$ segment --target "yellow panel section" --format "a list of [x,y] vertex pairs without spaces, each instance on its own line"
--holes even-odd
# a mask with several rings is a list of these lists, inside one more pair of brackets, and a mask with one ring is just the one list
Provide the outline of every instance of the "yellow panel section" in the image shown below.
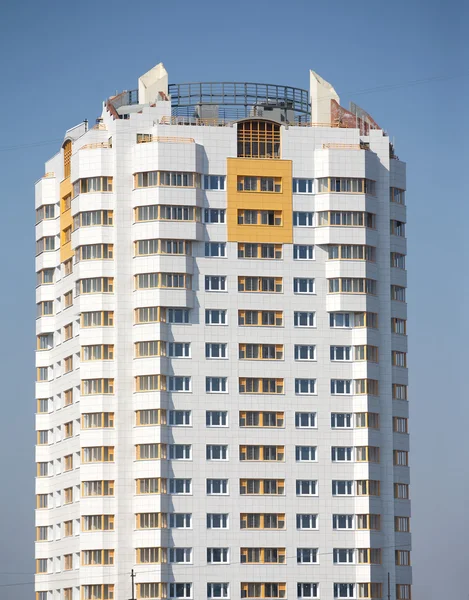
[[74,252],[72,248],[71,241],[67,241],[67,231],[71,231],[73,222],[71,210],[72,184],[69,176],[60,183],[60,260],[63,262],[73,257]]
[[[265,243],[293,243],[292,216],[292,161],[276,159],[277,160],[243,158],[227,158],[227,215],[228,241],[232,242]],[[238,225],[238,209],[251,210],[265,210],[282,211],[283,222],[281,226],[253,225]],[[269,192],[248,192],[238,191],[237,186],[238,176],[265,177],[280,177],[282,181],[282,189],[281,193]]]

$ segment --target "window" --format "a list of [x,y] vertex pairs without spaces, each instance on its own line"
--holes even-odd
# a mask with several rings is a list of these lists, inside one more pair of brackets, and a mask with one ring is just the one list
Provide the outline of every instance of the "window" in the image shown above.
[[296,514],[296,528],[299,530],[315,530],[318,528],[317,521],[317,514]]
[[352,360],[351,346],[330,346],[330,361],[348,361]]
[[286,560],[286,553],[285,548],[269,548],[255,547],[243,548],[240,548],[240,554],[241,564],[284,564]]
[[315,294],[315,280],[312,278],[293,278],[293,289],[294,293],[299,294]]
[[406,302],[406,288],[401,286],[393,285],[391,285],[391,300],[402,302]]
[[333,279],[328,279],[328,293],[339,293],[362,294],[377,295],[377,284],[376,280],[361,278],[335,278]]
[[283,215],[282,211],[266,210],[258,210],[238,209],[238,217],[237,219],[238,225],[275,226],[282,226],[283,220]]
[[223,359],[227,358],[227,343],[205,343],[205,355],[207,359]]
[[48,526],[38,526],[40,527],[36,527],[36,541],[46,541],[48,540],[49,528]]
[[237,156],[251,158],[280,158],[280,125],[277,123],[266,121],[249,120],[239,122],[237,126]]
[[376,262],[376,248],[371,246],[363,245],[328,245],[328,260],[363,260],[371,262]]
[[[201,218],[201,209],[196,207],[180,205],[145,205],[134,208],[134,214],[135,222],[162,221],[173,221],[196,222],[200,222]],[[147,240],[153,243],[153,250],[156,250],[155,244],[158,240]],[[163,248],[163,245],[157,244],[159,249]],[[155,251],[150,253],[164,253]],[[167,240],[159,240],[164,242]]]
[[337,226],[360,227],[365,227],[375,229],[376,227],[376,215],[368,212],[346,211],[324,211],[322,212],[318,212],[318,226]]
[[226,175],[204,175],[203,180],[203,188],[206,190],[216,190],[225,191],[225,185]]
[[175,478],[169,480],[169,493],[175,495],[188,495],[192,493],[192,479],[187,479]]
[[53,333],[47,333],[45,334],[39,334],[37,337],[37,350],[50,350],[53,346]]
[[206,517],[206,523],[207,529],[228,529],[228,514],[216,513],[208,513]]
[[63,533],[64,537],[69,537],[73,536],[73,522],[72,520],[68,520],[63,522]]
[[205,291],[227,291],[227,280],[226,276],[211,276],[205,275]]
[[354,355],[353,359],[356,361],[365,361],[379,363],[378,356],[378,347],[370,345],[357,345],[353,347]]
[[49,494],[37,494],[36,497],[36,508],[39,509],[45,509],[49,508]]
[[405,223],[400,221],[395,220],[391,220],[390,223],[390,233],[391,235],[395,235],[401,237],[405,237]]
[[316,395],[316,379],[295,379],[295,394],[300,395]]
[[135,289],[185,289],[189,290],[192,289],[192,276],[182,273],[147,273],[143,274],[135,275]]
[[298,312],[294,311],[294,327],[316,327],[315,320],[315,312]]
[[390,255],[390,265],[392,268],[405,269],[405,258],[406,258],[405,254],[401,254],[396,252],[391,252]]
[[89,463],[114,462],[114,446],[98,446],[96,447],[86,447],[82,448],[82,464]]
[[409,584],[396,584],[396,600],[410,600],[411,598],[411,585]]
[[64,360],[64,374],[72,371],[73,369],[73,357],[72,355],[67,357]]
[[399,417],[393,417],[393,431],[399,433],[408,433],[408,420],[407,418]]
[[295,428],[317,428],[316,421],[316,412],[295,412]]
[[197,173],[189,172],[150,171],[148,172],[142,172],[134,174],[134,184],[135,188],[139,188],[161,186],[168,187],[201,188],[201,175]]
[[284,394],[284,379],[262,378],[239,378],[239,393],[252,394]]
[[313,218],[314,212],[303,212],[293,211],[293,225],[299,227],[313,227]]
[[113,210],[97,210],[95,211],[87,211],[81,212],[75,215],[73,225],[74,230],[75,230],[81,227],[100,226],[113,226]]
[[114,394],[114,379],[88,379],[81,381],[81,395],[107,394]]
[[262,427],[273,428],[271,427],[282,428],[284,425],[284,412],[253,411],[239,411],[239,427]]
[[240,495],[284,495],[285,491],[285,479],[240,479]]
[[108,192],[113,192],[113,177],[91,177],[89,178],[83,178],[78,180],[73,183],[73,195],[75,198],[78,194],[85,193]]
[[[382,564],[381,552],[381,548],[357,548],[357,560],[358,564]],[[358,585],[364,585],[363,583]]]
[[45,399],[37,399],[37,413],[40,414],[48,413],[49,411],[49,399],[47,398]]
[[160,599],[166,597],[166,585],[168,584],[158,582],[158,583],[136,583],[137,597],[139,600],[143,600]]
[[114,323],[114,315],[113,311],[96,311],[92,312],[85,312],[81,313],[81,327],[85,328],[94,327],[112,327]]
[[301,599],[310,598],[319,598],[319,583],[297,583],[297,598]]
[[355,561],[354,553],[355,555],[354,549],[338,548],[333,548],[333,560],[334,564],[353,564]]
[[394,459],[394,465],[397,466],[409,466],[408,451],[399,450],[395,450],[393,451]]
[[114,528],[114,515],[89,515],[85,516],[82,516],[82,532],[103,531],[112,531]]
[[169,563],[179,564],[186,563],[192,563],[192,548],[175,548],[169,548]]
[[352,457],[353,447],[331,447],[331,458],[332,462],[348,462],[352,461]]
[[347,480],[332,480],[332,496],[349,496],[353,495],[353,481]]
[[206,459],[213,461],[224,461],[228,460],[228,445],[206,445]]
[[84,566],[109,565],[109,566],[114,564],[114,550],[83,550],[81,553],[81,564]]
[[282,259],[283,253],[283,248],[282,244],[256,243],[238,243],[238,258],[243,259],[265,259],[278,260]]
[[374,480],[358,480],[356,483],[356,488],[357,496],[380,496],[380,481]]
[[392,351],[392,364],[393,366],[406,368],[407,366],[407,356],[406,352],[394,351]]
[[136,495],[159,494],[166,493],[166,479],[158,478],[143,478],[141,479],[136,479]]
[[101,481],[100,480],[96,481],[86,481],[82,482],[82,497],[93,497],[114,496],[114,481],[109,480],[105,480]]
[[171,583],[168,585],[169,589],[169,598],[192,598],[192,583]]
[[355,598],[355,584],[351,583],[334,583],[334,599],[342,599]]
[[191,377],[184,377],[178,376],[167,377],[167,381],[168,383],[167,388],[168,392],[191,392]]
[[408,484],[400,483],[394,483],[394,497],[397,499],[409,499],[409,486]]
[[192,513],[169,513],[169,527],[173,529],[192,529]]
[[295,446],[295,458],[297,462],[301,462],[316,461],[317,459],[317,448],[314,446]]
[[156,443],[148,443],[144,444],[138,444],[135,446],[136,450],[136,460],[157,460],[166,458],[166,444]]
[[212,598],[229,598],[229,583],[207,583],[207,598],[211,599]]
[[340,380],[332,379],[330,385],[331,395],[348,395],[352,394],[352,380]]
[[264,461],[283,462],[285,454],[284,446],[273,446],[243,445],[239,445],[239,461]]
[[73,263],[72,259],[69,259],[63,262],[64,273],[64,276],[66,276],[70,275],[73,271]]
[[97,277],[95,278],[80,279],[77,283],[77,295],[83,294],[102,293],[114,293],[114,278],[110,277]]
[[380,463],[380,448],[375,446],[356,446],[355,449],[355,460],[358,462],[363,462]]
[[398,516],[396,517],[395,518],[395,531],[398,532],[409,532],[410,530],[410,518],[408,517],[402,517]]
[[73,305],[73,294],[72,290],[64,294],[64,308],[67,308]]
[[54,313],[54,302],[52,301],[43,301],[38,303],[37,304],[37,316],[38,318],[42,316],[52,316]]
[[352,315],[352,320],[350,313],[342,313],[339,312],[335,313],[330,313],[329,318],[330,316],[330,328],[347,328],[352,327],[353,317],[353,312]]
[[43,220],[49,220],[55,218],[55,204],[46,204],[48,205],[43,205],[36,210],[36,225]]
[[405,204],[405,190],[404,190],[397,188],[391,187],[390,190],[390,201],[393,202],[401,204]]
[[113,259],[114,251],[112,244],[93,244],[89,245],[82,245],[77,248],[75,253],[77,262],[85,260],[96,260]]
[[192,424],[191,419],[191,410],[169,410],[169,417],[168,424],[171,426],[189,426]]
[[354,394],[360,395],[365,394],[377,396],[379,395],[379,384],[378,380],[368,379],[355,379],[354,382]]
[[270,192],[281,193],[282,189],[282,179],[279,177],[270,177],[248,176],[237,176],[237,190],[244,192]]
[[207,495],[228,495],[228,479],[206,479],[206,487]]
[[82,594],[82,600],[112,600],[114,597],[114,584],[96,584],[94,585],[85,585],[81,586]]
[[49,367],[38,367],[37,370],[37,375],[36,380],[37,382],[48,381],[49,379]]
[[378,514],[357,514],[356,517],[357,525],[357,529],[362,530],[370,530],[379,531],[381,528],[381,516]]
[[283,312],[279,311],[262,311],[240,310],[238,313],[238,326],[262,326],[283,327]]
[[205,242],[205,257],[215,257],[219,258],[222,257],[226,257],[226,242]]
[[403,400],[407,401],[408,400],[407,391],[407,385],[401,384],[392,384],[392,398],[396,400]]
[[73,323],[70,323],[64,326],[64,341],[66,341],[72,338],[73,336]]
[[392,318],[391,321],[391,329],[392,333],[398,334],[401,335],[406,335],[406,320],[404,319],[396,318]]
[[166,255],[173,255],[192,256],[192,243],[189,241],[165,239],[147,239],[145,240],[140,240],[134,243],[135,252],[135,256]]
[[293,260],[314,260],[315,256],[314,255],[314,245],[293,245]]
[[36,574],[48,573],[48,560],[47,558],[45,559],[36,559]]
[[160,564],[166,562],[166,548],[156,547],[149,547],[145,548],[136,548],[136,564]]
[[285,529],[285,513],[240,513],[240,529],[256,529],[279,530]]
[[227,382],[227,377],[206,377],[206,393],[227,393],[228,389]]
[[318,548],[297,548],[297,564],[313,564],[318,562]]
[[317,480],[296,480],[296,496],[317,496]]
[[228,564],[229,562],[229,548],[207,548],[207,563],[212,564],[223,564],[221,563]]
[[86,413],[82,414],[82,429],[99,428],[110,428],[114,427],[114,413],[106,412],[102,413]]
[[163,375],[142,375],[135,378],[136,382],[136,392],[157,391],[166,390],[166,377]]
[[283,345],[267,344],[239,344],[239,360],[283,360]]
[[227,325],[227,311],[224,309],[205,309],[205,323],[208,325]]
[[225,219],[226,209],[204,209],[204,222],[208,224],[225,224]]
[[340,514],[333,514],[333,530],[351,529],[355,528],[354,527],[354,515]]
[[365,193],[375,195],[375,182],[368,179],[328,177],[330,178],[321,178],[317,180],[318,186],[317,193]]
[[47,268],[49,269],[44,269],[38,272],[37,275],[37,285],[52,284],[54,283],[54,269],[52,268]]
[[169,444],[168,449],[169,447],[169,459],[174,460],[192,460],[192,446],[188,444]]
[[295,179],[294,177],[293,182],[293,186],[292,193],[313,194],[313,179]]
[[228,411],[206,411],[206,427],[228,427]]
[[49,443],[49,430],[41,430],[37,431],[37,445],[48,445]]
[[277,293],[283,293],[283,279],[280,277],[250,277],[238,276],[238,291],[240,292]]
[[395,561],[396,565],[401,566],[410,566],[411,563],[410,558],[410,551],[406,550],[396,550],[395,553]]
[[43,237],[36,241],[36,256],[44,252],[50,252],[55,251],[56,247],[55,246],[55,236],[46,236],[48,237]]
[[241,598],[286,598],[286,582],[278,583],[280,582],[272,583],[245,583],[241,582]]
[[176,342],[168,342],[167,345],[168,350],[167,355],[171,358],[190,358],[191,355],[190,350],[190,343]]
[[352,428],[352,413],[331,413],[331,428],[336,429]]

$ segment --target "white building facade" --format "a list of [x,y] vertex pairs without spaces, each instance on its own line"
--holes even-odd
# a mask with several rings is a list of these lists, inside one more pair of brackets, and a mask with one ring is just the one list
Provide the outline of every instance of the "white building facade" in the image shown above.
[[139,89],[108,99],[96,126],[80,125],[68,131],[61,149],[46,165],[46,175],[36,184],[37,296],[36,600],[116,600],[170,598],[290,598],[411,600],[406,308],[405,166],[395,155],[386,133],[360,108],[343,109],[333,88],[312,71],[310,91],[257,84],[169,84],[166,72],[160,64],[139,79]]

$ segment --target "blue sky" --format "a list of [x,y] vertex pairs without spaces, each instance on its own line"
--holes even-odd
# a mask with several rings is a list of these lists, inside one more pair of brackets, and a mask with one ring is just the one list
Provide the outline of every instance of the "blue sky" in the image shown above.
[[[466,165],[468,156],[463,133],[467,132],[467,42],[463,38],[467,29],[467,3],[414,0],[335,2],[300,1],[259,3],[243,0],[232,3],[210,0],[167,2],[143,0],[135,4],[116,0],[112,3],[3,0],[0,26],[1,119],[0,130],[1,221],[0,254],[3,258],[4,283],[0,297],[1,328],[7,341],[1,350],[2,414],[0,425],[0,457],[3,483],[0,489],[0,585],[32,581],[33,565],[35,276],[34,271],[34,183],[44,172],[43,162],[58,150],[64,131],[86,118],[92,123],[100,113],[102,101],[117,90],[136,88],[138,76],[162,60],[172,81],[256,81],[308,88],[308,69],[313,69],[334,85],[345,107],[352,99],[368,111],[394,138],[397,154],[408,163],[408,278],[412,467],[414,600],[446,598],[467,600],[468,475],[466,442],[469,411],[462,375],[467,357],[467,260],[466,232],[467,202]],[[25,600],[33,597],[30,584],[0,588],[2,600]]]

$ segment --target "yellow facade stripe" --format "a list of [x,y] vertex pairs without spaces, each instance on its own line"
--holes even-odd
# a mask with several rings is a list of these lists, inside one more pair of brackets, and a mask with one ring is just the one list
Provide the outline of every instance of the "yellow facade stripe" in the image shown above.
[[[73,251],[71,241],[66,237],[71,233],[73,222],[71,208],[69,206],[72,195],[72,186],[70,178],[69,176],[60,183],[60,259],[62,263],[73,257],[74,252]],[[67,201],[68,197],[70,200]]]
[[[292,216],[292,161],[276,159],[277,160],[242,158],[227,158],[227,218],[228,242],[288,243],[292,243],[293,239]],[[282,211],[282,224],[278,226],[254,225],[238,225],[238,210]],[[238,191],[238,178],[243,176],[254,177],[273,177],[281,179],[281,192],[250,192]]]

